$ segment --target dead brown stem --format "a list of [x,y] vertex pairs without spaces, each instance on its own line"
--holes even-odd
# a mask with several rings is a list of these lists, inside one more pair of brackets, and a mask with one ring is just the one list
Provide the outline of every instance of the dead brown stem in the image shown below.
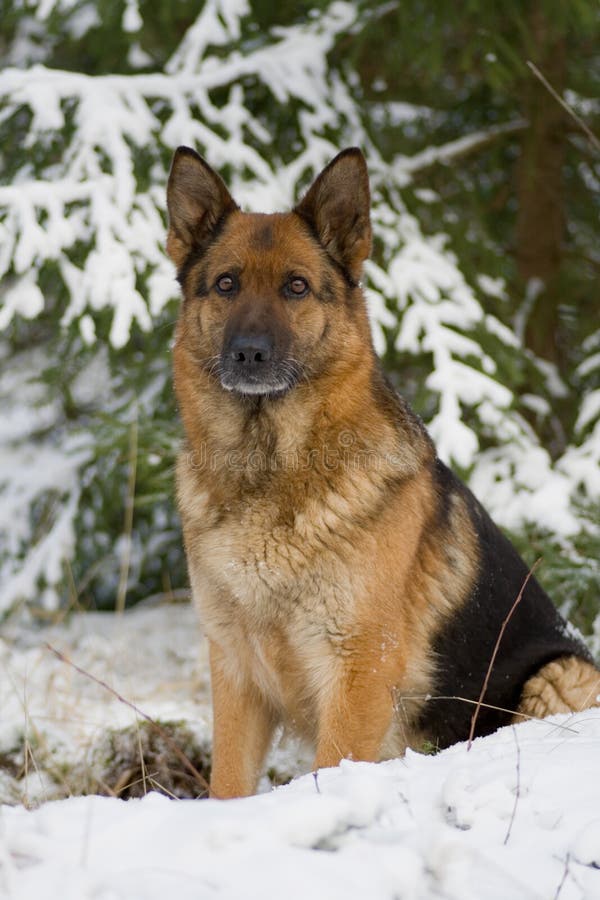
[[[510,709],[464,697],[457,695],[428,695],[409,695],[400,697],[398,702],[411,701],[458,701],[473,705],[479,705],[484,708],[506,713],[528,720],[541,722],[545,722],[545,719],[540,717],[531,715],[517,710]],[[574,728],[558,723],[553,723],[553,729],[569,731],[573,733],[578,733]],[[395,711],[398,712],[398,706],[395,704]]]
[[521,600],[526,587],[530,579],[541,561],[541,557],[537,559],[527,574],[522,586],[508,614],[504,620],[500,629],[492,654],[478,701],[471,720],[471,724],[467,747],[467,751],[471,750],[477,720],[489,682],[490,678],[503,635],[510,620]]

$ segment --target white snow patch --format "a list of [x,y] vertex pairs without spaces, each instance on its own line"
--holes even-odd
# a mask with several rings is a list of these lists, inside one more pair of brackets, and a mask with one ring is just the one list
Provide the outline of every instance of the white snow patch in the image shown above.
[[[90,796],[43,803],[36,809],[5,805],[0,808],[0,891],[13,900],[66,898],[70,900],[162,900],[169,895],[188,900],[212,897],[258,899],[284,896],[290,900],[390,900],[394,898],[466,900],[528,900],[555,896],[564,877],[562,896],[573,900],[600,897],[600,785],[597,762],[600,751],[600,710],[520,724],[475,741],[470,751],[461,743],[433,757],[409,751],[404,758],[378,764],[345,762],[337,768],[298,778],[287,786],[243,801],[175,801],[155,793],[130,801]],[[173,606],[156,609],[137,609],[120,618],[87,614],[52,632],[52,640],[99,676],[107,666],[114,685],[155,716],[187,718],[195,728],[207,729],[209,720],[206,658],[188,607]],[[24,724],[23,697],[32,723],[48,736],[51,731],[62,752],[74,751],[94,732],[132,718],[132,712],[41,649],[48,632],[6,634],[0,644],[0,662],[10,677],[3,679],[0,746]]]
[[477,281],[478,285],[483,292],[489,296],[498,299],[503,300],[507,300],[506,287],[505,282],[503,278],[493,278],[485,274],[481,274],[477,276]]
[[583,397],[576,422],[575,429],[578,433],[582,431],[595,420],[600,417],[600,389],[596,389]]
[[9,324],[16,312],[25,318],[33,319],[44,309],[44,300],[43,295],[36,281],[37,273],[33,270],[19,278],[4,294],[2,307],[0,311],[0,330],[4,329]]
[[143,20],[139,9],[138,0],[126,0],[126,4],[122,20],[122,27],[125,32],[131,33],[139,31],[143,25]]

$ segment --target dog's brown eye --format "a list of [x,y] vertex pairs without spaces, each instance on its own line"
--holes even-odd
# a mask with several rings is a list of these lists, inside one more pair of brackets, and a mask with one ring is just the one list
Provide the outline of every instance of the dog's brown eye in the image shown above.
[[303,278],[299,277],[295,277],[290,279],[287,285],[287,292],[289,296],[298,297],[304,297],[308,291],[308,282]]
[[219,276],[216,282],[216,286],[218,293],[225,295],[229,295],[234,291],[235,287],[235,282],[233,276],[226,274],[222,274],[224,275]]

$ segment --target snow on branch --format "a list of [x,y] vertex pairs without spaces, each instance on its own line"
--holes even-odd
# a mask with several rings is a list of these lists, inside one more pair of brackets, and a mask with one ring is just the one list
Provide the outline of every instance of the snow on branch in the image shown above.
[[471,154],[478,152],[494,142],[500,137],[514,134],[528,127],[527,121],[523,119],[518,119],[488,128],[446,143],[440,146],[431,147],[410,157],[398,157],[394,163],[399,175],[403,174],[407,179],[424,171],[437,164],[449,165]]
[[[240,20],[248,11],[247,2],[228,3],[208,2],[162,74],[96,76],[53,70],[39,64],[29,69],[8,69],[0,74],[0,111],[6,128],[12,116],[26,109],[31,116],[26,148],[42,148],[56,138],[66,143],[61,158],[34,167],[27,152],[12,184],[0,187],[0,278],[11,272],[23,290],[4,305],[3,326],[16,312],[27,316],[31,309],[27,286],[48,260],[57,262],[70,298],[63,313],[63,325],[79,318],[87,310],[113,309],[110,342],[117,348],[127,344],[133,322],[146,331],[168,300],[176,295],[172,271],[163,253],[166,167],[171,150],[181,143],[199,146],[216,167],[229,165],[239,179],[245,171],[276,196],[285,180],[277,181],[263,155],[253,145],[269,147],[272,135],[259,116],[251,113],[245,95],[247,81],[262,82],[278,105],[297,102],[306,110],[301,120],[304,148],[308,147],[313,131],[335,123],[337,115],[330,106],[326,56],[338,32],[350,26],[356,13],[348,3],[334,3],[325,15],[297,29],[280,29],[268,45],[243,53],[234,50],[224,61],[206,53],[208,45],[222,44],[240,37]],[[314,143],[322,151],[306,150],[302,166],[306,168],[328,155],[322,140]],[[217,106],[210,95],[219,87],[227,90],[225,105]],[[149,176],[150,187],[143,190],[140,183]],[[87,248],[81,260],[81,242]]]
[[[430,405],[428,422],[443,457],[473,471],[471,482],[502,523],[512,526],[531,518],[562,534],[575,534],[579,523],[571,505],[575,485],[598,497],[600,407],[595,379],[577,422],[586,443],[570,448],[555,465],[518,409],[518,399],[502,382],[491,346],[501,347],[512,360],[523,358],[519,336],[484,310],[485,272],[469,284],[443,233],[426,235],[404,204],[402,189],[420,172],[437,163],[452,163],[525,126],[521,121],[509,122],[386,164],[381,158],[356,95],[356,72],[331,66],[330,52],[339,36],[360,31],[364,6],[336,0],[296,25],[260,33],[252,28],[249,0],[208,0],[161,72],[92,76],[38,64],[0,71],[0,138],[22,136],[21,146],[5,154],[0,183],[0,333],[17,318],[34,320],[50,309],[56,328],[80,328],[77,365],[96,391],[100,381],[110,393],[115,420],[132,398],[144,399],[160,431],[174,411],[158,399],[168,378],[161,341],[151,346],[150,334],[169,301],[178,295],[172,266],[164,252],[166,221],[165,187],[171,154],[180,143],[195,147],[222,172],[241,206],[268,211],[292,206],[301,188],[345,145],[359,145],[367,153],[372,181],[375,258],[366,265],[365,284],[376,350],[394,349],[418,368]],[[0,547],[0,611],[36,594],[38,584],[59,585],[62,566],[76,557],[81,482],[104,490],[100,442],[92,420],[62,419],[50,403],[29,395],[22,384],[42,381],[40,369],[27,361],[18,399],[12,383],[0,381],[0,398],[16,398],[0,441]],[[30,0],[31,15],[6,56],[20,67],[32,16],[40,29],[51,14],[65,17],[66,33],[82,35],[95,22],[93,5],[66,0]],[[146,383],[139,388],[140,363],[119,367],[101,342],[125,349],[136,328],[149,333],[143,366]],[[142,26],[137,0],[126,0],[121,28],[134,33]],[[108,359],[102,378],[88,372],[95,340]],[[406,104],[395,104],[396,126],[424,112]],[[580,378],[594,378],[598,346],[592,346]],[[36,533],[32,511],[41,500],[49,511]],[[92,513],[94,534],[102,530],[102,506]],[[107,554],[116,540],[114,532],[104,534]],[[34,60],[51,58],[37,47]],[[168,521],[167,500],[161,518]],[[146,532],[157,534],[154,521]]]

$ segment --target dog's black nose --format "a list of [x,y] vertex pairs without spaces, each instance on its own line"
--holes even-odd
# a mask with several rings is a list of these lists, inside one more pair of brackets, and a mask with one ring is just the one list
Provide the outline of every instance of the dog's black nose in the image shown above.
[[252,367],[259,364],[269,362],[273,354],[273,341],[270,335],[263,333],[250,335],[242,334],[237,334],[231,340],[228,349],[229,356],[233,361],[241,366]]

